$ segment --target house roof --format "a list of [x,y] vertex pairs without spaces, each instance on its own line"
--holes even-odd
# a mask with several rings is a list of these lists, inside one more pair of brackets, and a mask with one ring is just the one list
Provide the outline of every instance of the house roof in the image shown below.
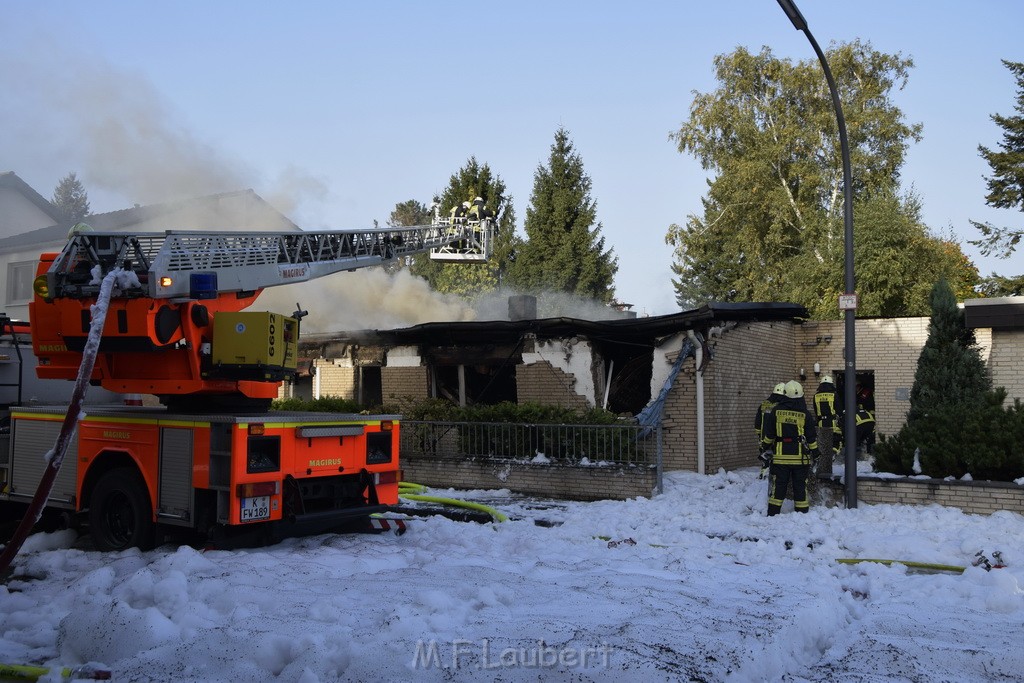
[[[234,200],[259,203],[279,214],[284,230],[300,230],[293,222],[268,204],[251,189],[215,194],[201,197],[136,207],[110,212],[90,215],[84,221],[97,232],[116,232],[133,225],[158,219],[162,216],[185,210],[207,209],[224,215],[231,210],[224,207]],[[23,251],[37,245],[62,244],[66,241],[70,222],[65,219],[57,224],[6,238],[0,240],[0,253],[12,251]],[[168,225],[166,229],[214,229],[218,226],[192,226]]]
[[693,310],[668,315],[599,321],[591,321],[565,317],[529,320],[503,321],[439,322],[392,330],[367,330],[303,336],[303,345],[316,345],[331,342],[396,346],[420,344],[435,346],[449,346],[502,343],[517,339],[526,334],[533,334],[542,339],[562,338],[580,335],[611,342],[653,346],[659,339],[690,329],[703,329],[729,322],[784,321],[801,322],[809,316],[806,308],[796,303],[710,303]]
[[964,301],[964,309],[965,323],[968,328],[991,328],[997,330],[1017,330],[1024,329],[1024,296],[969,299]]
[[15,190],[19,192],[52,219],[56,222],[66,221],[66,217],[63,212],[46,199],[13,172],[8,171],[6,172],[0,172],[0,187],[7,187]]

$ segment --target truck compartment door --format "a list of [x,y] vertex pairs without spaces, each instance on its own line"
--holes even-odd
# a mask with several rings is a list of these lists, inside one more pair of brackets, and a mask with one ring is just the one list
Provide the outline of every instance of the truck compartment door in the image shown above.
[[186,526],[192,526],[194,521],[194,495],[192,483],[193,461],[193,432],[192,428],[162,427],[160,438],[158,498],[156,508],[158,520],[162,523]]
[[[62,420],[46,420],[14,419],[12,425],[11,498],[29,500],[34,496],[48,464],[45,456],[52,450],[62,425]],[[71,442],[46,504],[56,507],[76,509],[77,468],[78,464],[78,441],[76,437]]]

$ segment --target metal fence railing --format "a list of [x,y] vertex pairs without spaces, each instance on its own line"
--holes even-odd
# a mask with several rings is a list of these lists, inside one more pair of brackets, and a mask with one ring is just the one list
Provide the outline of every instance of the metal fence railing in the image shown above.
[[483,458],[526,462],[547,460],[558,463],[585,466],[622,465],[661,467],[661,425],[651,428],[634,425],[574,425],[422,421],[404,420],[401,424],[401,447],[404,457],[450,457]]

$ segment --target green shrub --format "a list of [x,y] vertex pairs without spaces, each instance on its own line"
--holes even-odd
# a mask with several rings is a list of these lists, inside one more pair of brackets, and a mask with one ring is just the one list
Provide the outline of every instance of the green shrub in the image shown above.
[[935,406],[928,414],[908,422],[898,434],[890,438],[882,438],[875,448],[875,470],[905,475],[915,474],[913,467],[916,452],[922,474],[935,478],[962,477],[966,474],[977,480],[1012,481],[1024,477],[1024,411],[1019,400],[1012,406],[1003,408],[1007,390],[999,388],[984,394],[980,404],[959,403]]
[[[505,402],[499,404],[458,407],[443,399],[431,399],[408,405],[402,413],[405,420],[469,423],[454,427],[459,451],[469,456],[515,459],[532,459],[539,452],[552,459],[577,462],[584,457],[596,459],[615,454],[607,459],[633,460],[639,447],[634,441],[634,432],[630,427],[584,431],[572,429],[574,425],[614,425],[622,423],[615,414],[601,409],[580,410],[530,402],[520,404]],[[430,427],[416,425],[413,429],[413,439],[422,453],[433,453],[439,445],[433,442],[443,436]],[[495,429],[484,425],[498,425]]]
[[270,410],[308,412],[324,412],[357,413],[363,409],[358,402],[349,399],[328,396],[312,400],[306,400],[297,398],[279,399],[272,401]]

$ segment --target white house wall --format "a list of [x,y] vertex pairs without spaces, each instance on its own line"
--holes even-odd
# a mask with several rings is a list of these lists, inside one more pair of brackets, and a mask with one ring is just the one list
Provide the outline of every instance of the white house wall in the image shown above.
[[[686,338],[686,333],[680,333],[665,339],[653,349],[651,387],[650,396],[652,401],[657,399],[661,392],[665,382],[670,375],[674,360]],[[668,359],[671,353],[673,360]]]
[[573,392],[586,399],[591,407],[597,406],[597,399],[594,364],[595,354],[589,342],[578,338],[550,341],[535,341],[533,352],[523,352],[522,357],[522,365],[528,366],[544,362],[574,378]]
[[55,224],[54,219],[28,199],[20,192],[13,188],[7,187],[0,187],[0,238],[6,238]]

